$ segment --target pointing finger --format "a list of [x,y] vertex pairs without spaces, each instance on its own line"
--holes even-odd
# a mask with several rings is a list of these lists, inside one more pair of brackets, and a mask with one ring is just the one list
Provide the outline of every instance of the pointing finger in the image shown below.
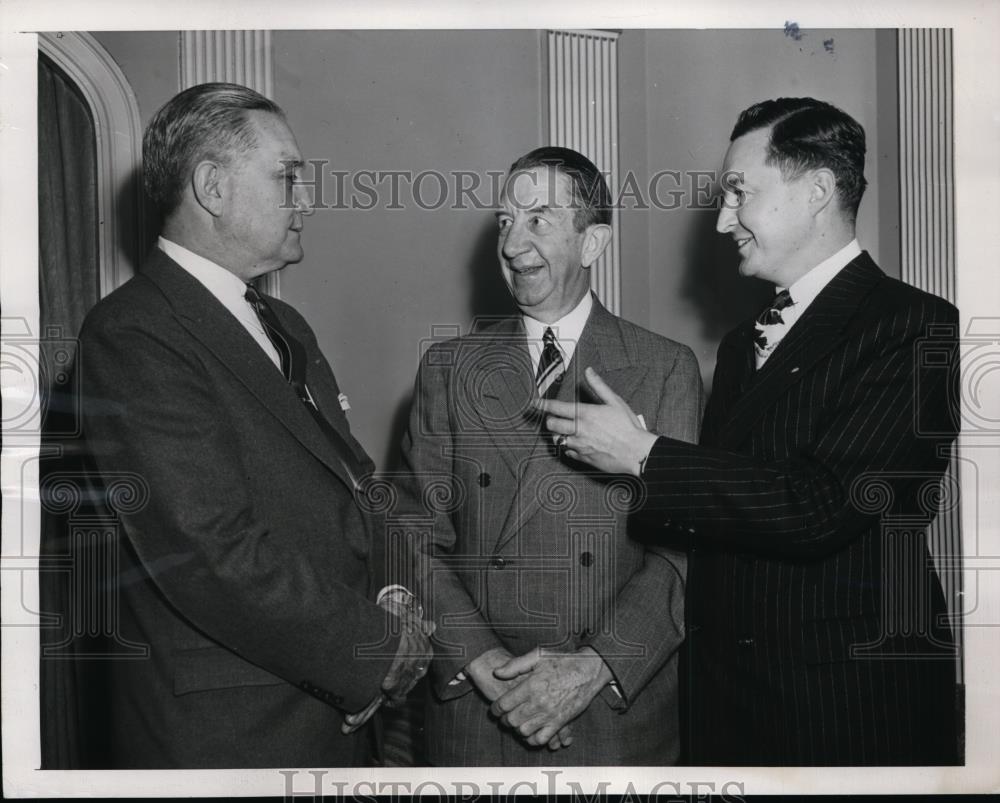
[[624,405],[624,401],[614,392],[592,367],[588,366],[585,370],[585,377],[590,387],[594,393],[603,403],[612,405],[617,404]]

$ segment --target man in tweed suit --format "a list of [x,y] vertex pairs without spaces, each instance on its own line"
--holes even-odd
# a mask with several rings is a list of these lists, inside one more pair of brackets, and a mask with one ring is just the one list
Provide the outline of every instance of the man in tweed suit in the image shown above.
[[580,398],[583,366],[597,366],[651,427],[690,443],[697,435],[703,387],[692,351],[610,314],[590,292],[589,269],[611,241],[610,192],[595,166],[583,156],[565,148],[540,148],[511,165],[498,218],[500,269],[523,316],[502,320],[431,348],[421,363],[404,451],[410,499],[430,499],[443,490],[433,522],[425,598],[437,627],[426,721],[426,757],[436,765],[673,764],[679,755],[676,654],[683,637],[683,554],[648,548],[630,537],[627,516],[634,480],[612,480],[564,458],[530,407],[543,394],[570,401]]
[[[689,763],[720,765],[848,765],[941,764],[954,762],[954,654],[941,587],[927,551],[925,532],[956,425],[951,405],[956,375],[947,368],[956,353],[957,311],[949,303],[886,276],[855,241],[855,215],[863,192],[864,130],[850,116],[828,104],[806,98],[762,102],[743,112],[732,133],[722,181],[724,198],[717,229],[737,240],[741,275],[758,277],[781,289],[770,308],[728,334],[720,345],[714,385],[698,447],[639,428],[627,405],[594,376],[588,377],[604,404],[578,407],[546,402],[551,431],[567,434],[568,453],[596,467],[642,476],[647,494],[640,517],[658,526],[665,543],[689,545],[685,692]],[[880,514],[904,518],[909,525],[893,532],[883,525]]]

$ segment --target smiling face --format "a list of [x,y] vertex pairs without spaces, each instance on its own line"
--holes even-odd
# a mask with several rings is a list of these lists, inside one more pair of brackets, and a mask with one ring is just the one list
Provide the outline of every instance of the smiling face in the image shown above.
[[737,244],[741,258],[739,269],[742,276],[754,276],[786,288],[814,265],[812,251],[816,235],[813,216],[810,210],[810,182],[807,174],[785,181],[778,166],[765,164],[770,129],[759,129],[747,133],[732,142],[727,152],[723,168],[723,202],[717,222],[717,231],[730,234]]
[[503,276],[516,303],[523,313],[545,323],[557,321],[575,308],[589,289],[591,277],[587,268],[596,257],[589,254],[588,238],[593,236],[590,227],[579,233],[574,226],[574,209],[570,179],[552,167],[539,167],[518,172],[508,177],[504,190],[502,208],[497,215],[499,229],[498,256]]
[[224,169],[225,207],[216,224],[226,243],[230,269],[245,281],[302,259],[303,252],[300,240],[305,202],[302,188],[295,181],[302,162],[298,146],[288,125],[281,117],[268,112],[250,111],[247,116],[252,122],[257,145],[246,153],[232,155]]

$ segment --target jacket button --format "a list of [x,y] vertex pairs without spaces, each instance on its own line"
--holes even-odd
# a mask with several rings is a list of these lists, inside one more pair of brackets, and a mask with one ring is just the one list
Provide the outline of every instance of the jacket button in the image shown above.
[[754,639],[750,637],[742,637],[736,640],[737,646],[745,649],[753,646],[754,642]]
[[506,560],[502,557],[498,556],[493,559],[492,565],[493,563],[494,568],[499,569],[503,569],[506,564]]
[[590,567],[594,562],[594,557],[592,553],[588,551],[584,551],[580,556],[580,563],[585,567]]
[[483,472],[479,474],[478,481],[479,486],[484,488],[489,486],[491,482],[491,474]]

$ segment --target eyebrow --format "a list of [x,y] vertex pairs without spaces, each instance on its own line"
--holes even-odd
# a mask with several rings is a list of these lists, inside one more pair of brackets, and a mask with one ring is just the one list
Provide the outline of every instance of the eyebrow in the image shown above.
[[[552,211],[552,207],[546,204],[537,206],[524,210],[527,214],[545,214]],[[504,210],[498,210],[493,214],[497,218],[511,214]]]
[[304,161],[300,159],[286,158],[277,160],[282,171],[286,171],[290,169],[294,171],[304,166]]

